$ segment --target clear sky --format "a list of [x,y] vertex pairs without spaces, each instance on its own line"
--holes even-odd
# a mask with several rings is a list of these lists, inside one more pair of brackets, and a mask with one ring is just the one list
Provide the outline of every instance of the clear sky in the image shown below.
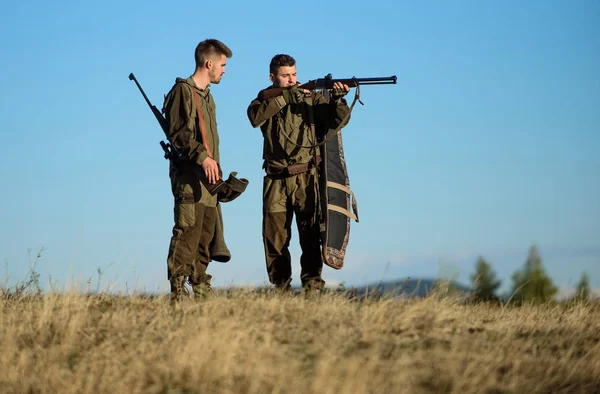
[[[0,158],[0,258],[4,265],[0,279],[23,280],[29,265],[28,252],[44,249],[37,267],[44,285],[50,277],[65,285],[77,279],[96,283],[100,267],[104,285],[166,292],[166,258],[173,220],[173,205],[167,169],[159,143],[164,134],[129,76],[132,71],[158,109],[176,77],[187,77],[193,73],[195,45],[205,38],[219,38],[234,50],[222,82],[211,89],[217,104],[222,169],[250,180],[245,194],[223,207],[227,243],[234,258],[227,264],[213,262],[209,268],[217,286],[267,283],[261,234],[262,136],[248,121],[245,110],[258,91],[268,84],[268,64],[273,55],[284,52],[296,57],[300,81],[323,77],[368,77],[397,75],[399,84],[362,87],[363,106],[357,105],[343,135],[351,186],[359,204],[360,223],[352,223],[345,267],[339,271],[324,267],[324,278],[331,284],[360,285],[376,281],[453,275],[468,284],[478,254],[489,260],[507,290],[511,274],[523,265],[530,245],[537,244],[548,273],[562,289],[573,285],[586,270],[594,287],[600,288],[600,3],[596,1],[369,1],[235,2],[71,1],[49,2],[25,1],[4,3],[0,15],[0,130],[3,143]],[[293,232],[294,285],[299,284],[297,231]]]

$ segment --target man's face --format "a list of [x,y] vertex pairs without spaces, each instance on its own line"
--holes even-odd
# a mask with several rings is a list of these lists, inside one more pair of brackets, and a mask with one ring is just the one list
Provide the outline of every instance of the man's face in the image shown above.
[[222,54],[219,56],[215,56],[209,63],[209,76],[211,84],[218,84],[225,72],[226,60],[227,60],[226,55]]
[[276,74],[270,74],[270,79],[273,83],[275,87],[286,87],[295,85],[297,83],[297,79],[296,66],[283,66],[279,67]]

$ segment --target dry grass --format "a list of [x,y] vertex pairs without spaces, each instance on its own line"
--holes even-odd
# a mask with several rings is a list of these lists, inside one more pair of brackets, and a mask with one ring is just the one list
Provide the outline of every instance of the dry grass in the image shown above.
[[0,392],[6,393],[410,393],[600,393],[600,307],[596,304],[526,306],[518,308],[481,305],[463,305],[455,300],[432,297],[420,300],[389,299],[354,301],[343,296],[329,294],[313,299],[238,290],[220,293],[205,302],[190,302],[173,307],[166,298],[99,296],[72,294],[14,298],[0,295]]

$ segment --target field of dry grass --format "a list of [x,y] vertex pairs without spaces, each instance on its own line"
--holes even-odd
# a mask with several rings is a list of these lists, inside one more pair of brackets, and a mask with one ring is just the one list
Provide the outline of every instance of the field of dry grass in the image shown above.
[[127,297],[68,294],[18,298],[0,296],[0,393],[11,393],[379,393],[600,393],[600,306],[596,304],[508,307],[464,304],[449,298],[354,300],[342,295],[327,294],[313,298],[236,290],[219,292],[209,300],[171,306],[167,297]]

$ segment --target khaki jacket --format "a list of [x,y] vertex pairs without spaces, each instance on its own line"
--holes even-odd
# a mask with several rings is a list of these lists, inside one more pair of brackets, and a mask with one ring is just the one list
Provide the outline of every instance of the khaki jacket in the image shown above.
[[247,109],[247,115],[252,126],[256,128],[260,126],[264,139],[263,152],[264,168],[269,164],[280,166],[286,166],[297,163],[308,163],[313,157],[313,153],[309,146],[317,144],[316,137],[323,137],[331,129],[336,129],[347,116],[346,123],[350,120],[348,115],[350,110],[346,101],[343,97],[336,100],[328,100],[320,93],[311,92],[304,95],[303,102],[288,104],[282,95],[264,100],[260,99],[260,92]]

